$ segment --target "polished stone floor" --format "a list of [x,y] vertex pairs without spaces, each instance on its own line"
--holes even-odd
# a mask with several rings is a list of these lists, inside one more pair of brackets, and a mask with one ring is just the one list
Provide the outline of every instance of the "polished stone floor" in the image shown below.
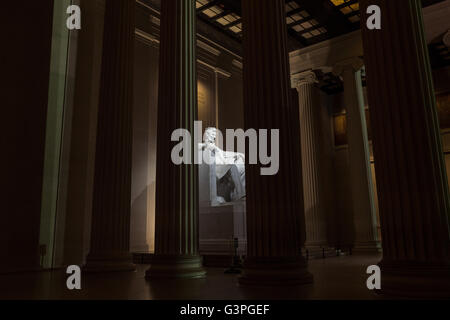
[[378,263],[380,256],[347,256],[316,260],[310,260],[309,265],[309,270],[314,276],[314,284],[289,288],[247,288],[239,286],[235,275],[225,275],[222,268],[208,268],[208,278],[199,280],[157,281],[148,282],[144,278],[145,271],[149,266],[139,265],[137,271],[133,273],[119,273],[92,275],[83,275],[82,282],[82,290],[76,291],[69,291],[66,287],[66,275],[64,270],[38,273],[6,275],[0,276],[0,299],[100,299],[129,299],[136,300],[157,299],[210,300],[271,299],[296,300],[301,299],[366,300],[381,299],[382,297],[368,290],[366,286],[367,275],[366,270],[368,266]]

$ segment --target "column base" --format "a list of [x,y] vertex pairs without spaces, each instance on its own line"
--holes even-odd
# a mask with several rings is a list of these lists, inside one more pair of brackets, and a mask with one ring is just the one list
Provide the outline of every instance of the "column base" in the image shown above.
[[113,254],[89,254],[86,263],[83,267],[83,272],[90,273],[116,272],[131,272],[136,270],[136,266],[132,262],[132,255],[129,253],[123,253],[117,254],[111,253]]
[[148,280],[157,279],[198,279],[206,277],[206,270],[204,269],[202,264],[203,260],[201,256],[192,256],[170,255],[155,255],[152,259],[150,268],[146,272],[145,278]]
[[377,241],[371,241],[369,242],[355,242],[351,252],[354,254],[372,254],[381,253],[382,251],[381,243]]
[[275,258],[247,258],[244,264],[244,268],[242,276],[239,279],[239,284],[245,286],[295,286],[313,283],[313,275],[307,271],[307,263],[304,257],[284,258]]
[[450,262],[446,264],[414,263],[409,262],[403,263],[385,263],[381,261],[380,266],[382,272],[381,281],[381,289],[378,293],[389,296],[396,296],[410,298],[430,298],[428,299],[450,298]]

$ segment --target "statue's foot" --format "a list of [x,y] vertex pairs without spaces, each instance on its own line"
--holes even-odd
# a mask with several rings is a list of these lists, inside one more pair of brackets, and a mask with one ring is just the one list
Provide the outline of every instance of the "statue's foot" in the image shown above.
[[218,197],[220,196],[216,197],[215,201],[214,201],[213,205],[222,205],[226,203],[226,200],[222,197]]

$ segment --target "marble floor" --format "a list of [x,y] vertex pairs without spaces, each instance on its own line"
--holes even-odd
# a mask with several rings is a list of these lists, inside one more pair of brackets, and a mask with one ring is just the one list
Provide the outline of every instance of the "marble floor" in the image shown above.
[[368,290],[366,286],[367,275],[366,270],[369,265],[375,264],[380,260],[380,256],[347,256],[314,260],[309,261],[309,270],[314,276],[314,284],[289,288],[248,288],[239,286],[235,275],[225,275],[221,268],[208,268],[208,275],[206,279],[197,280],[157,281],[147,282],[144,277],[147,265],[139,265],[136,272],[130,273],[118,273],[91,275],[82,275],[82,290],[76,291],[69,291],[66,287],[66,275],[64,270],[25,274],[4,275],[0,276],[0,300],[19,299],[61,299],[65,300],[90,299],[103,300],[107,299],[120,300],[124,299],[139,300],[165,299],[178,300],[215,300],[268,299],[297,300],[301,299],[312,300],[367,300],[382,299],[382,297]]

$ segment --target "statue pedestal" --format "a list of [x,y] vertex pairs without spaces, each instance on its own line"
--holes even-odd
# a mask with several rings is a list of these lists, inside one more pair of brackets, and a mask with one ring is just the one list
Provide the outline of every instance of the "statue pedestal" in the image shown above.
[[225,202],[225,197],[218,195],[218,180],[216,174],[216,166],[215,161],[209,161],[214,158],[214,155],[208,154],[204,157],[211,157],[208,162],[199,165],[199,233],[200,245],[199,250],[201,255],[208,256],[218,256],[229,257],[234,255],[234,239],[237,238],[239,242],[238,255],[245,255],[247,248],[246,244],[247,240],[246,233],[246,206],[245,199],[233,202]]
[[237,238],[239,242],[238,255],[246,255],[246,225],[245,200],[218,206],[200,206],[199,221],[200,254],[205,255],[223,255],[227,256],[234,255],[234,238]]

